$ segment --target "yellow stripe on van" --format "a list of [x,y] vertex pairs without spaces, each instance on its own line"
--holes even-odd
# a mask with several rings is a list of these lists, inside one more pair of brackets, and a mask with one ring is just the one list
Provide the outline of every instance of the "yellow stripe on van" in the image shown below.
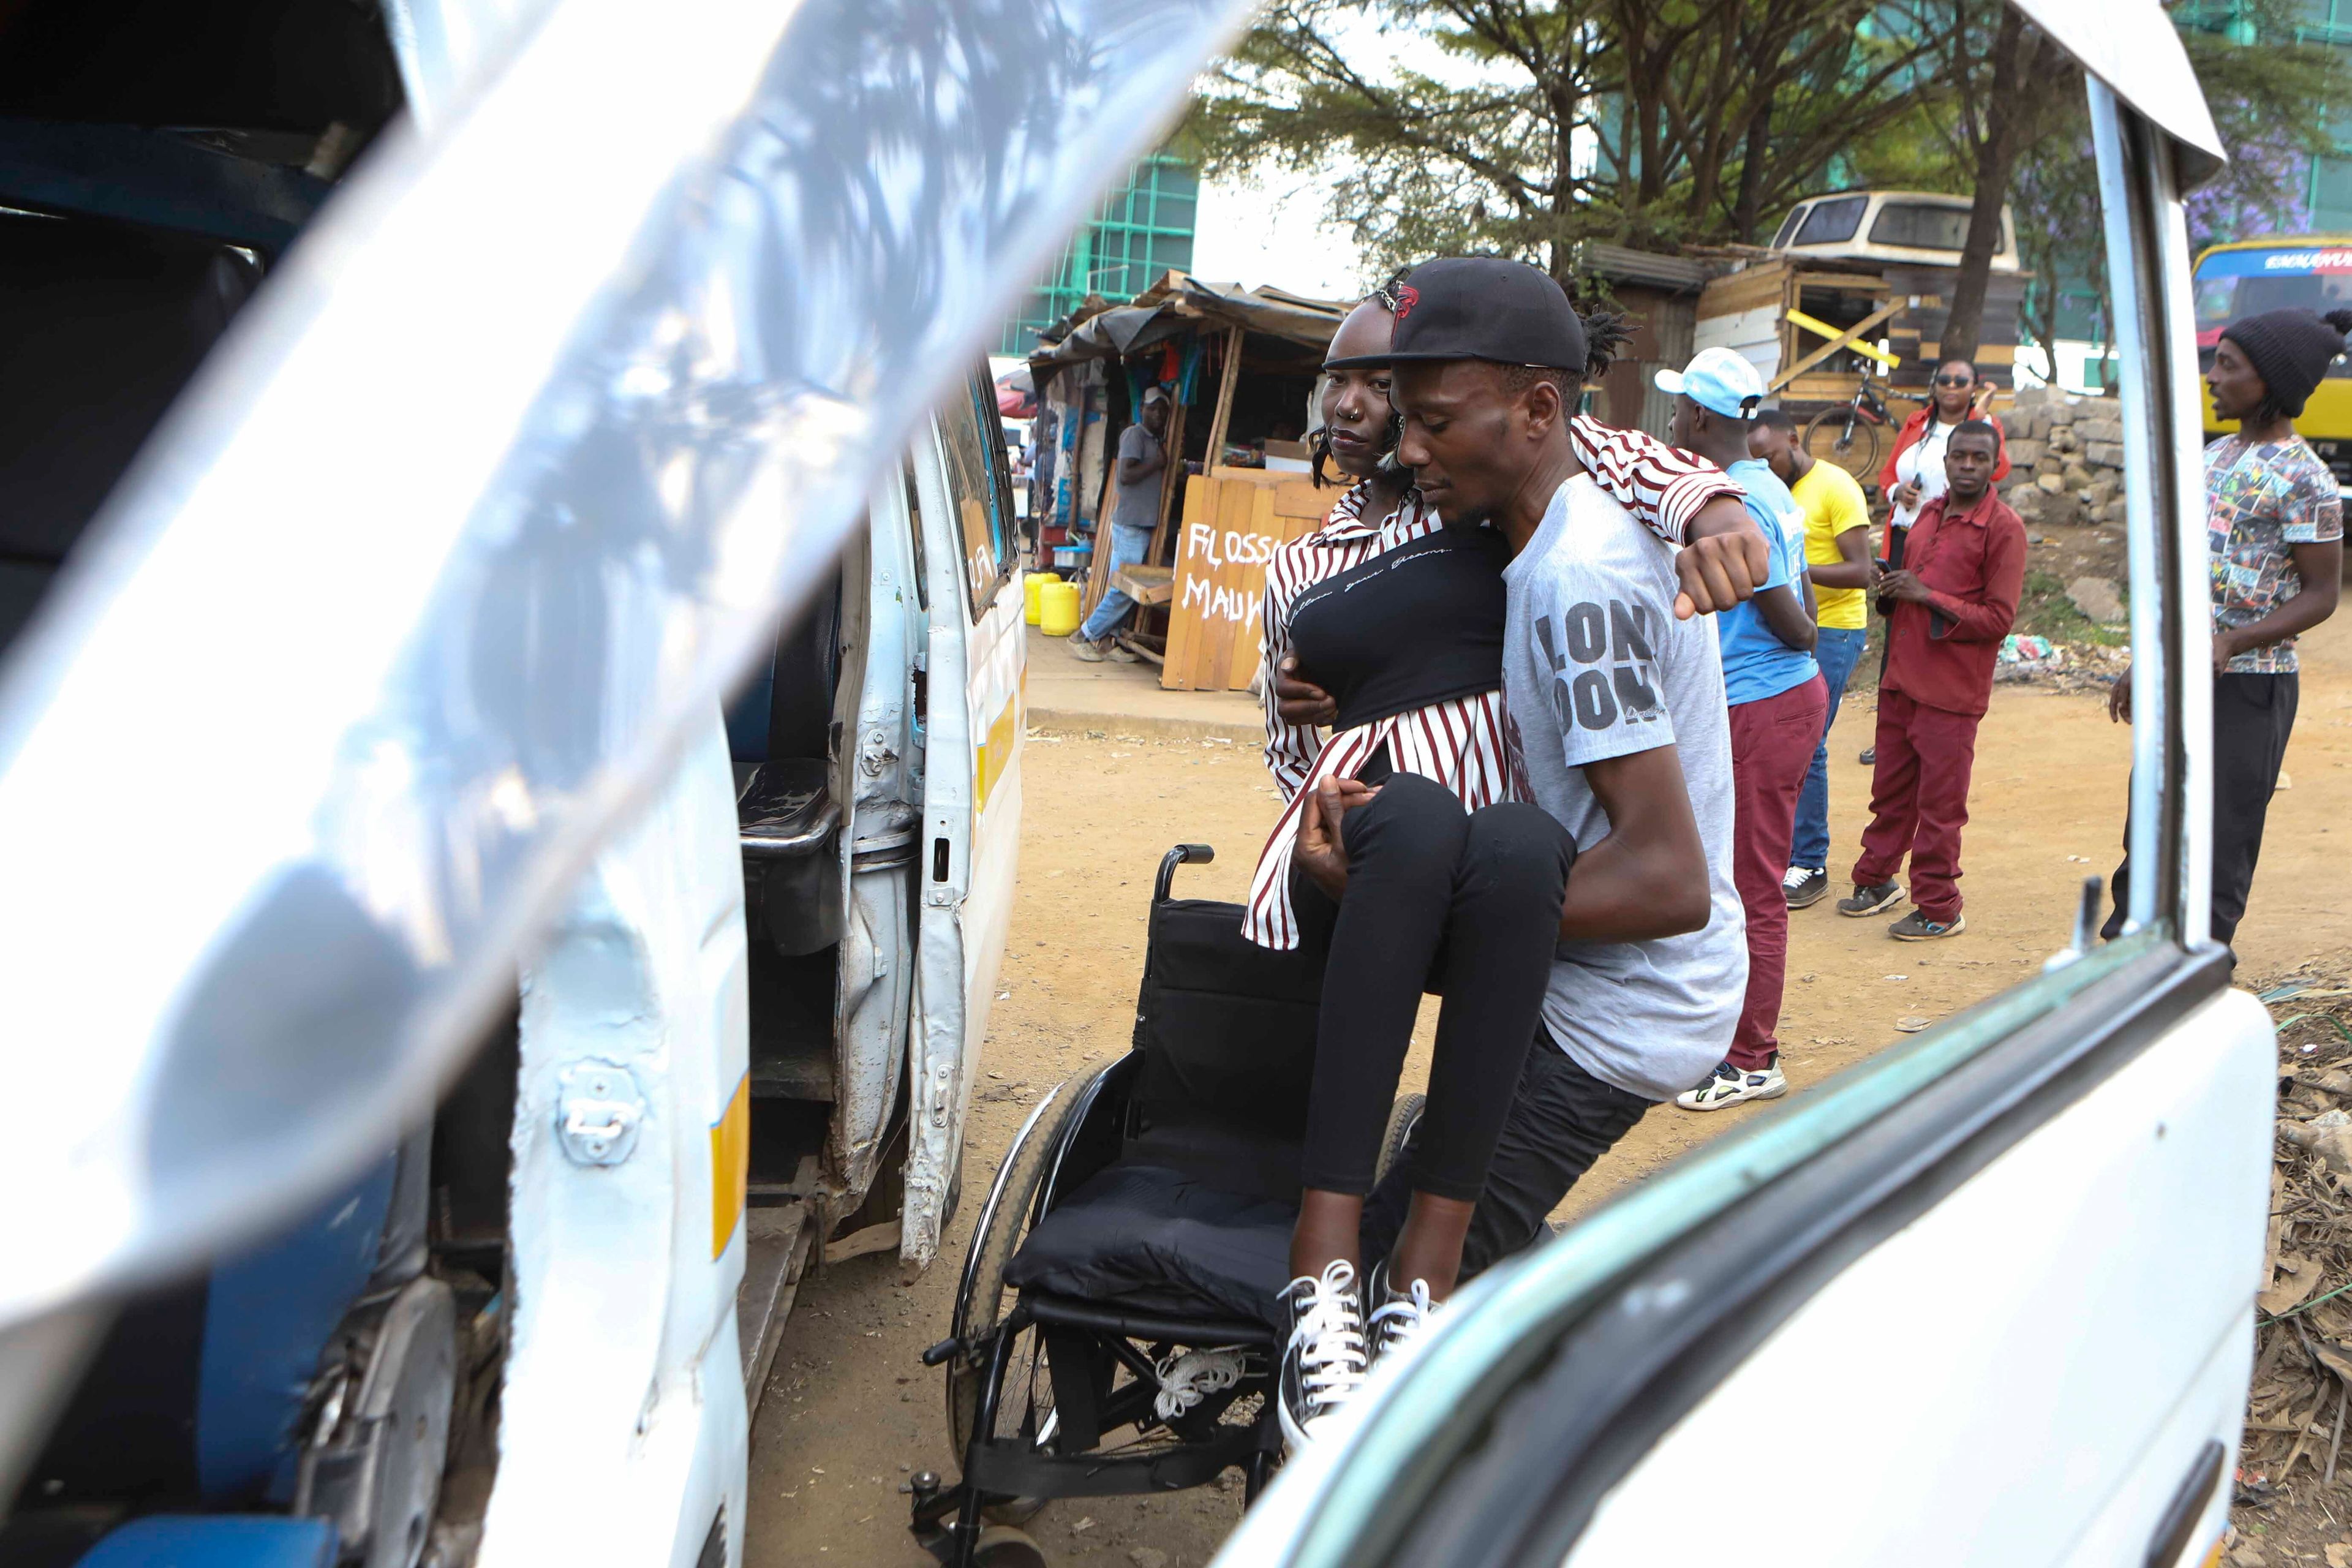
[[[975,748],[975,815],[985,810],[988,794],[1009,763],[1019,731],[1023,697],[1018,691],[1008,700],[990,727],[985,741]],[[1025,687],[1025,667],[1021,683]]]
[[736,1087],[720,1118],[709,1127],[712,1208],[712,1258],[714,1261],[723,1254],[743,1215],[748,1194],[749,1084],[748,1070]]

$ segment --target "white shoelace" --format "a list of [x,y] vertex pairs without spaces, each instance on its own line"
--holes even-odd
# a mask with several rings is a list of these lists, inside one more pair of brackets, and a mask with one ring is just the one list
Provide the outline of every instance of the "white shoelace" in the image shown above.
[[1207,1395],[1236,1386],[1244,1370],[1241,1352],[1236,1346],[1192,1350],[1164,1359],[1154,1367],[1160,1385],[1154,1403],[1157,1415],[1165,1421],[1199,1405]]
[[1812,876],[1816,874],[1812,868],[1795,867],[1787,868],[1784,876],[1784,889],[1793,889],[1799,888]]
[[1339,1258],[1328,1264],[1320,1277],[1306,1276],[1291,1282],[1293,1293],[1304,1289],[1310,1293],[1293,1330],[1289,1344],[1299,1352],[1300,1384],[1307,1395],[1310,1419],[1331,1411],[1360,1389],[1366,1376],[1367,1360],[1363,1319],[1355,1287],[1355,1269],[1349,1262]]
[[1436,1309],[1424,1280],[1413,1279],[1403,1294],[1394,1296],[1372,1313],[1370,1327],[1382,1360],[1408,1350],[1419,1340]]

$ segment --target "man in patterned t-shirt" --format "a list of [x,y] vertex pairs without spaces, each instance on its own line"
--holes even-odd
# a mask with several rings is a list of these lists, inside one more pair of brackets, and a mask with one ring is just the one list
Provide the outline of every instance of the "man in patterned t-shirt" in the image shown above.
[[[2326,620],[2336,606],[2342,569],[2341,506],[2335,475],[2292,427],[2312,392],[2345,347],[2352,311],[2335,311],[2325,319],[2305,310],[2282,310],[2242,320],[2223,331],[2206,377],[2218,419],[2239,421],[2240,431],[2206,447],[2205,461],[2213,630],[2213,810],[2210,928],[2214,941],[2230,944],[2244,910],[2261,846],[2267,806],[2275,788],[2298,703],[2296,635]],[[2102,934],[2119,935],[2128,901],[2128,855],[2115,875],[2115,907]],[[2111,717],[2131,719],[2128,669],[2110,692]]]

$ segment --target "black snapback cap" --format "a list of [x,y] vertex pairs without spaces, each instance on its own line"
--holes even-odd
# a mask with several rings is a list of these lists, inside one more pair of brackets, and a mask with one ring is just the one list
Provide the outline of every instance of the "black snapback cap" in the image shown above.
[[1528,264],[1497,258],[1437,258],[1414,268],[1396,291],[1398,300],[1388,353],[1326,361],[1328,370],[1408,362],[1482,359],[1501,363],[1560,369],[1582,375],[1590,356],[1583,325],[1561,288],[1549,274]]

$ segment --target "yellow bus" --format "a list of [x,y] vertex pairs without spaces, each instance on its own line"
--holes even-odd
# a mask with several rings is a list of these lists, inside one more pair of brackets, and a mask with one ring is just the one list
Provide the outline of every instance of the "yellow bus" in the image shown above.
[[[2320,311],[2352,305],[2352,236],[2271,237],[2210,247],[2197,258],[2194,268],[2197,339],[2203,366],[2230,321],[2267,310],[2299,306]],[[2294,426],[2336,475],[2340,491],[2352,497],[2352,355],[2333,364]],[[2223,433],[2207,393],[2203,404],[2203,426],[2209,438]]]

